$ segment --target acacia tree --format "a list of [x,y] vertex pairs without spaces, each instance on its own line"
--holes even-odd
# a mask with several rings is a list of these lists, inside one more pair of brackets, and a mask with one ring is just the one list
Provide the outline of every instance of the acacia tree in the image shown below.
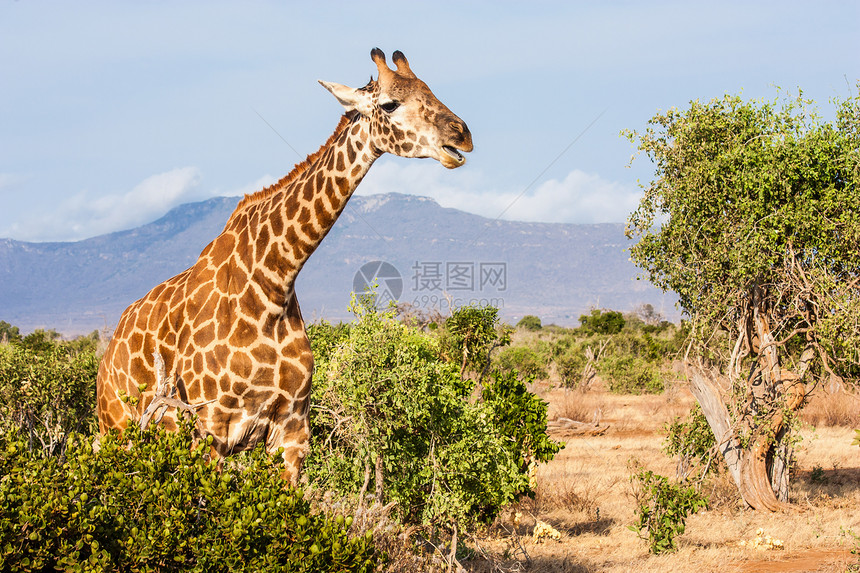
[[627,236],[638,239],[630,254],[655,285],[678,293],[682,310],[690,316],[689,379],[744,500],[755,509],[777,510],[788,501],[788,471],[792,450],[791,422],[816,383],[857,378],[860,361],[860,192],[860,96],[836,102],[835,121],[824,122],[808,101],[799,97],[773,101],[745,101],[734,95],[704,103],[693,102],[686,111],[672,110],[652,118],[645,132],[627,132],[628,138],[657,166],[640,204],[628,221]]

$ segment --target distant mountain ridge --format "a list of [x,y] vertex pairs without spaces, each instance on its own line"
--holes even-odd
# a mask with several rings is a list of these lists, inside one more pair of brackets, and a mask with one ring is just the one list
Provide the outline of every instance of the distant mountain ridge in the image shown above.
[[[380,290],[423,307],[447,303],[446,294],[457,303],[494,303],[508,321],[533,313],[547,323],[576,325],[578,316],[593,306],[627,311],[646,302],[673,318],[675,296],[663,293],[645,281],[635,280],[638,270],[627,258],[623,224],[581,225],[496,221],[439,205],[430,198],[392,193],[352,198],[338,221],[300,274],[296,287],[305,319],[349,320],[347,307],[352,289],[367,278],[357,274],[363,265],[376,261],[389,263],[388,275],[379,277]],[[240,197],[220,197],[178,206],[154,222],[136,228],[74,242],[32,243],[0,238],[0,318],[29,331],[42,326],[73,334],[114,326],[123,310],[155,285],[191,266],[205,246],[220,233]]]

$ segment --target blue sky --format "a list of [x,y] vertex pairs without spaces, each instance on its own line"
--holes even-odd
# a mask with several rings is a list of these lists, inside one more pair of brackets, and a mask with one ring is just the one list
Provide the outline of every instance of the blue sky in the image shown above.
[[799,87],[829,116],[831,98],[851,95],[860,76],[860,2],[838,2],[433,2],[42,2],[2,0],[0,12],[0,237],[35,241],[79,239],[150,222],[180,203],[221,195],[240,195],[277,179],[327,138],[339,119],[340,106],[315,80],[322,79],[361,87],[375,70],[368,53],[376,45],[389,55],[398,48],[408,56],[413,69],[471,129],[476,147],[465,167],[450,172],[431,160],[380,159],[359,189],[360,195],[393,191],[432,196],[442,204],[488,216],[522,220],[582,223],[624,221],[639,199],[638,179],[648,180],[653,169],[642,159],[627,167],[634,148],[618,134],[622,129],[642,129],[655,112],[732,92],[755,98],[778,96],[775,85],[792,92]]

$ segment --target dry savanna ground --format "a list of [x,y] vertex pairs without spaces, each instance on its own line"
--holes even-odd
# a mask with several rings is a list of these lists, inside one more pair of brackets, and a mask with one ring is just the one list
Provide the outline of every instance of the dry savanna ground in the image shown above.
[[[561,416],[592,421],[595,410],[600,412],[600,424],[609,427],[602,436],[567,437],[560,431],[555,437],[566,441],[566,446],[551,463],[538,468],[536,497],[507,510],[486,533],[466,540],[474,556],[461,560],[466,568],[477,571],[590,572],[812,571],[831,572],[851,570],[860,560],[851,550],[860,543],[852,534],[860,535],[860,448],[851,445],[860,412],[860,405],[849,396],[816,396],[807,408],[792,486],[793,511],[775,514],[751,511],[741,505],[731,478],[723,474],[704,482],[704,491],[710,499],[710,509],[688,518],[686,531],[678,540],[679,550],[671,555],[649,555],[647,543],[628,528],[634,521],[634,493],[630,477],[640,467],[674,478],[676,462],[661,451],[665,423],[688,412],[694,401],[681,380],[662,395],[611,395],[598,386],[585,393],[569,392],[545,384],[534,389],[550,403],[550,419]],[[784,549],[758,549],[741,545],[741,541],[752,542],[759,532],[783,541]],[[538,521],[546,522],[561,533],[560,539],[535,541],[532,534]]]

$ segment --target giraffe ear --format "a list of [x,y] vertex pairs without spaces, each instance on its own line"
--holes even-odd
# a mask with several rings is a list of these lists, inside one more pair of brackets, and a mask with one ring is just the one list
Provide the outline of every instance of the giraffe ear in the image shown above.
[[366,116],[371,116],[372,106],[371,96],[367,91],[357,90],[340,84],[319,80],[319,83],[331,93],[347,111],[355,110]]

